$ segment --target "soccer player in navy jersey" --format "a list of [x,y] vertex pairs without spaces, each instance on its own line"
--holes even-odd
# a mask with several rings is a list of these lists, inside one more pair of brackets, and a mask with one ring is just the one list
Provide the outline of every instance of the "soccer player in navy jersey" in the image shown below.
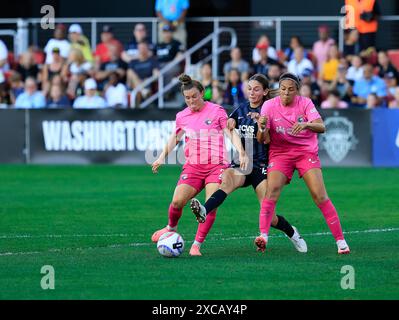
[[[268,145],[258,142],[256,138],[258,129],[257,121],[264,101],[277,94],[275,91],[269,91],[269,83],[267,77],[261,74],[255,74],[249,79],[247,87],[248,95],[248,101],[242,104],[232,112],[228,120],[227,125],[229,129],[238,129],[242,142],[249,157],[253,159],[253,166],[251,172],[243,172],[239,165],[233,161],[230,168],[226,169],[223,173],[221,183],[218,190],[212,194],[203,206],[198,199],[192,198],[190,205],[191,209],[200,223],[205,222],[207,215],[222,204],[226,198],[228,194],[239,188],[252,185],[261,205],[265,196],[267,185],[266,181],[267,177],[266,173],[268,162]],[[274,215],[272,222],[273,227],[284,232],[290,239],[299,252],[307,252],[307,245],[298,232],[283,216],[278,215]]]

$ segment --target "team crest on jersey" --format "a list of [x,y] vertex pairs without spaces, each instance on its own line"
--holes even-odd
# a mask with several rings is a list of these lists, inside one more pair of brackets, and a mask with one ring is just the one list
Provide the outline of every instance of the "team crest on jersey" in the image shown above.
[[353,123],[348,119],[344,117],[337,116],[333,116],[328,118],[324,121],[326,129],[326,133],[319,136],[320,150],[325,150],[329,156],[333,161],[338,163],[342,161],[347,155],[350,150],[354,150],[358,141],[354,134],[354,127]]
[[205,122],[205,124],[210,125],[212,122],[212,120],[210,119],[206,119]]
[[306,122],[305,121],[305,117],[302,115],[301,115],[297,118],[297,122],[300,123]]
[[186,180],[188,178],[187,174],[185,174],[181,176],[182,181],[183,180]]

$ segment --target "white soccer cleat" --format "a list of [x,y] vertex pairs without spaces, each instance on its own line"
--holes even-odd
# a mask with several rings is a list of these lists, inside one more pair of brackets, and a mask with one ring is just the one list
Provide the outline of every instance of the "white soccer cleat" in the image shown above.
[[199,223],[204,223],[206,219],[206,210],[204,206],[202,206],[200,202],[195,198],[194,198],[191,200],[190,207],[196,218]]
[[307,245],[305,241],[300,235],[296,227],[293,226],[294,231],[294,235],[290,238],[289,238],[298,252],[305,253],[307,252]]
[[338,250],[338,254],[349,254],[350,252],[349,246],[348,245],[345,240],[338,240],[337,243]]

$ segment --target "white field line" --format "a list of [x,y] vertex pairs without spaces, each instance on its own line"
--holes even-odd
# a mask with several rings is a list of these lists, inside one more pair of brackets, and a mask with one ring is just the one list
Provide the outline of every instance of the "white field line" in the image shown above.
[[[101,246],[78,247],[51,249],[44,251],[16,252],[0,252],[0,257],[4,256],[25,255],[32,255],[44,253],[53,253],[76,250],[77,251],[90,250],[102,248],[124,248],[128,247],[151,246],[155,244],[148,242],[137,242],[139,243],[120,244],[116,244]],[[86,237],[132,237],[138,235],[130,234],[72,234],[70,235],[4,235],[0,236],[0,239],[15,239],[54,238],[63,238]],[[350,231],[347,231],[343,234],[358,234],[371,233],[394,232],[399,231],[399,228],[386,228],[382,229],[374,229]],[[250,236],[235,236],[223,238],[215,238],[207,239],[208,242],[221,241],[228,241],[250,239],[252,239],[256,236],[252,235]],[[300,234],[304,237],[315,236],[330,236],[331,232],[320,232],[316,233]],[[285,237],[285,235],[271,235],[270,238],[280,238]]]

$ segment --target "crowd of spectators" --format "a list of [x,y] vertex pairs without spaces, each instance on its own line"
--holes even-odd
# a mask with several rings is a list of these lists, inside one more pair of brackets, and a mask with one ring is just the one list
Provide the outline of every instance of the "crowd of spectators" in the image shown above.
[[[18,108],[64,108],[68,107],[81,108],[95,108],[114,107],[127,108],[130,104],[130,92],[147,79],[157,74],[161,68],[178,57],[184,50],[183,44],[174,38],[174,27],[170,24],[163,24],[162,30],[163,34],[162,41],[156,44],[151,43],[145,24],[139,23],[134,26],[131,41],[124,45],[117,39],[111,26],[104,24],[101,34],[101,41],[95,48],[91,48],[90,43],[79,24],[72,24],[68,28],[62,24],[57,24],[53,34],[53,38],[49,39],[43,50],[32,46],[18,57],[14,57],[8,50],[3,41],[0,40],[0,106]],[[166,83],[183,71],[181,63],[164,74]],[[155,91],[156,87],[150,85],[140,90],[137,96],[138,102]]]
[[223,104],[236,105],[246,99],[246,84],[248,77],[255,73],[261,73],[268,76],[271,90],[278,88],[278,80],[280,75],[287,71],[297,74],[301,80],[300,94],[310,98],[316,106],[323,108],[335,108],[339,109],[348,108],[399,108],[399,72],[390,59],[387,50],[377,50],[374,46],[360,51],[358,31],[354,28],[345,32],[344,50],[340,51],[336,42],[329,34],[329,27],[322,24],[318,29],[319,37],[310,48],[305,48],[299,36],[295,35],[291,37],[288,48],[278,51],[271,46],[269,39],[265,35],[261,36],[252,52],[252,61],[248,61],[242,58],[240,48],[231,49],[231,60],[225,64],[223,69],[225,79],[223,99],[215,100],[217,102],[223,101]]
[[[162,41],[155,44],[151,42],[145,24],[139,23],[134,26],[131,41],[123,45],[117,38],[111,26],[104,24],[101,34],[101,42],[93,49],[79,24],[68,26],[57,24],[52,37],[42,51],[33,46],[12,61],[4,44],[0,39],[0,105],[4,107],[25,108],[97,108],[112,107],[127,108],[130,104],[130,92],[149,78],[158,75],[160,69],[181,55],[185,50],[185,45],[174,37],[175,27],[169,23],[162,24]],[[288,47],[277,52],[266,35],[261,35],[251,51],[251,57],[244,57],[241,48],[237,47],[231,50],[229,60],[222,67],[223,76],[217,79],[212,79],[212,66],[208,63],[200,65],[198,76],[205,89],[205,99],[224,105],[235,106],[247,99],[246,84],[252,74],[261,73],[269,77],[271,90],[278,88],[278,79],[283,72],[288,71],[297,74],[301,80],[300,94],[311,98],[316,105],[322,108],[376,108],[380,107],[399,108],[399,72],[390,60],[386,50],[376,50],[374,46],[360,51],[358,32],[354,29],[346,32],[343,52],[339,50],[335,39],[331,38],[328,27],[323,25],[318,28],[319,39],[315,40],[311,47],[305,48],[299,35],[292,36]],[[148,85],[140,90],[136,98],[138,103],[156,91],[156,86]],[[184,65],[178,64],[164,75],[166,84],[183,71]]]

